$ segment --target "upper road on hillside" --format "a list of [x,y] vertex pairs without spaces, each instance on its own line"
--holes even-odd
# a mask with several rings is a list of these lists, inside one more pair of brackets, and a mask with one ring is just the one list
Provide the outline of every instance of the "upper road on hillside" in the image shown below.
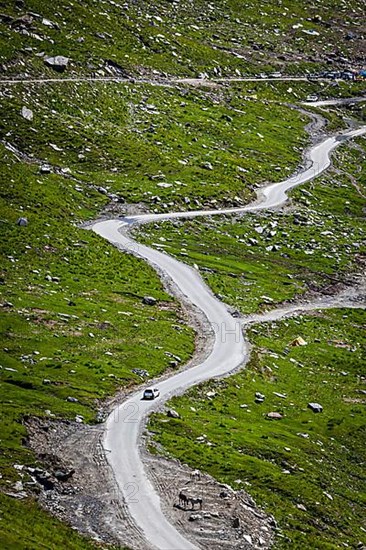
[[[243,82],[262,82],[271,81],[306,82],[310,79],[306,76],[288,76],[274,77],[269,76],[263,77],[244,77],[200,78],[180,77],[182,78],[172,77],[147,78],[108,76],[103,77],[85,76],[76,76],[52,78],[32,78],[34,77],[0,79],[0,85],[25,84],[23,83],[40,84],[50,83],[91,82],[142,83],[164,86],[178,84],[201,85],[206,85]],[[323,77],[318,77],[315,81],[324,82],[334,81],[334,79]]]

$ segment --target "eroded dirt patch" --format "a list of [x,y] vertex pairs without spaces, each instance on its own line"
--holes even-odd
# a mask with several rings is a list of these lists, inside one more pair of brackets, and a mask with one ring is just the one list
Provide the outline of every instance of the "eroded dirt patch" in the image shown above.
[[[88,426],[71,422],[62,422],[46,419],[30,418],[25,421],[29,433],[28,444],[35,452],[42,465],[39,469],[41,474],[30,474],[36,482],[39,501],[46,509],[81,532],[103,543],[124,544],[135,549],[144,550],[148,548],[140,531],[129,517],[125,503],[116,485],[101,444],[105,425]],[[204,549],[230,549],[269,548],[273,538],[275,521],[257,508],[252,498],[243,491],[236,492],[203,473],[198,477],[192,475],[192,470],[178,461],[150,455],[143,450],[143,459],[149,474],[160,496],[163,509],[170,521],[189,539]],[[202,499],[202,510],[199,505],[179,506],[178,497],[180,490],[190,496]],[[60,477],[60,471],[67,475]],[[39,481],[47,478],[47,483]]]
[[[182,464],[178,461],[157,457],[144,453],[143,458],[155,486],[160,496],[164,513],[175,526],[189,539],[198,544],[199,548],[208,549],[224,549],[269,548],[273,539],[274,528],[276,524],[273,518],[265,515],[256,505],[253,499],[243,491],[234,491],[231,487],[219,483],[212,477],[201,472],[198,476],[187,466]],[[202,509],[197,502],[192,508],[192,503],[185,505],[179,502],[179,493],[202,500]]]
[[[38,498],[41,505],[62,520],[69,524],[80,532],[101,542],[127,545],[139,550],[147,547],[138,529],[130,519],[107,462],[101,442],[105,425],[88,426],[71,422],[63,422],[34,418],[26,420],[28,432],[28,443],[41,463],[43,472],[49,483],[45,486],[34,476],[37,481]],[[74,472],[69,478],[62,481],[54,477],[57,471]]]

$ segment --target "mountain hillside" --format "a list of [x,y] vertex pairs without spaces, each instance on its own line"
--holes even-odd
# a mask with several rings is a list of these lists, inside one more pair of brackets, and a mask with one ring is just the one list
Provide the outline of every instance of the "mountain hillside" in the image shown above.
[[87,0],[83,2],[56,1],[49,3],[39,0],[19,0],[15,2],[2,2],[1,25],[1,64],[3,73],[7,75],[45,74],[52,73],[43,63],[47,56],[64,56],[70,59],[66,74],[77,73],[103,75],[173,75],[196,76],[206,72],[209,76],[253,74],[275,70],[292,74],[332,68],[361,68],[365,58],[365,6],[357,0],[326,0],[322,2],[262,1],[213,0],[209,2],[198,0],[156,0],[148,2],[141,0],[116,1],[112,0]]
[[[119,494],[110,494],[102,472],[105,461],[100,444],[105,420],[118,398],[154,379],[174,372],[207,346],[207,335],[149,265],[134,255],[140,244],[123,254],[89,229],[91,220],[149,212],[161,213],[244,206],[254,199],[259,188],[270,182],[279,182],[304,168],[304,150],[324,136],[366,123],[365,82],[310,77],[323,72],[365,68],[366,9],[360,0],[260,0],[84,0],[2,0],[0,10],[0,254],[0,381],[1,407],[0,476],[0,548],[6,550],[120,549],[135,543],[125,508],[118,508]],[[251,331],[254,354],[248,369],[219,388],[217,404],[201,386],[174,402],[183,418],[155,416],[151,425],[156,434],[153,449],[173,455],[196,469],[201,464],[221,483],[230,483],[251,493],[286,534],[276,538],[279,549],[295,539],[303,550],[310,532],[313,548],[338,549],[334,536],[353,549],[362,537],[362,426],[362,341],[358,337],[365,325],[363,313],[340,310],[328,317]],[[315,184],[296,190],[286,211],[241,217],[219,216],[149,225],[135,233],[138,240],[173,255],[197,269],[212,292],[232,308],[234,315],[252,314],[319,293],[333,294],[353,285],[364,261],[365,144],[362,137],[341,146],[334,157],[334,166]],[[255,433],[238,431],[250,416],[246,408],[235,410],[238,403],[254,401],[256,378],[274,409],[282,398],[272,397],[279,362],[281,393],[294,396],[287,420],[269,422],[255,406]],[[307,429],[306,398],[326,400],[328,409]],[[191,403],[194,398],[215,444],[211,449],[197,442],[203,428]],[[313,343],[287,357],[283,349],[299,332]],[[288,456],[279,437],[288,438],[287,447],[297,449],[290,461],[299,478],[281,475]],[[332,455],[331,468],[323,478],[324,463],[319,438]],[[350,98],[348,104],[323,105],[315,100]],[[304,429],[312,432],[312,439],[297,440]],[[324,370],[312,377],[320,356]],[[74,437],[67,453],[63,437]],[[324,351],[314,332],[324,334]],[[251,471],[247,479],[234,466]],[[281,75],[305,77],[281,81]],[[293,375],[293,364],[305,369]],[[334,501],[323,494],[334,490]],[[240,540],[230,525],[232,540]],[[239,78],[258,76],[256,82]],[[70,449],[78,456],[75,466]],[[335,400],[332,388],[340,388]]]

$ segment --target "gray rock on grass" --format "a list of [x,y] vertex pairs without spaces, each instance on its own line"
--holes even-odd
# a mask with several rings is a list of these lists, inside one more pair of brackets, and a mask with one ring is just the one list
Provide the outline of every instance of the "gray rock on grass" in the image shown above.
[[173,409],[169,409],[167,412],[167,416],[172,418],[179,419],[180,419],[180,416],[178,412]]
[[27,120],[31,122],[32,121],[34,116],[33,111],[25,106],[23,106],[21,112],[22,117]]
[[59,55],[60,56],[49,57],[45,58],[44,63],[49,67],[59,72],[64,72],[67,67],[69,62],[69,58]]
[[312,410],[315,413],[319,413],[323,411],[323,406],[318,403],[311,402],[309,403],[308,404],[308,408]]
[[154,297],[150,296],[144,296],[143,300],[143,304],[152,306],[155,305],[156,305],[157,301]]

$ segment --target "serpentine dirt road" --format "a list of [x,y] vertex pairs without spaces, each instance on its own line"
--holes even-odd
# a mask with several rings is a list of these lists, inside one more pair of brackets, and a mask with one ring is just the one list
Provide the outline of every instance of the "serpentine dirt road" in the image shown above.
[[[345,140],[366,134],[366,125],[358,129],[346,131],[335,137],[330,137],[310,149],[307,156],[308,167],[301,173],[281,182],[270,185],[260,190],[256,202],[244,207],[226,209],[139,215],[126,218],[95,222],[92,228],[95,232],[123,250],[129,250],[147,261],[172,281],[182,294],[193,304],[203,312],[214,332],[213,344],[209,355],[202,363],[159,381],[160,397],[154,401],[141,401],[142,390],[140,389],[114,410],[107,420],[104,445],[108,461],[133,519],[146,540],[146,546],[163,550],[190,550],[198,547],[168,522],[162,511],[159,497],[145,471],[139,450],[141,434],[149,414],[174,395],[181,394],[188,388],[210,378],[226,375],[244,363],[248,355],[248,347],[243,335],[241,321],[232,317],[225,305],[218,300],[207,287],[196,270],[166,254],[137,243],[128,236],[128,230],[132,225],[169,219],[251,212],[278,207],[284,204],[287,199],[287,191],[316,177],[330,166],[330,153]],[[156,382],[149,385],[155,386]]]

